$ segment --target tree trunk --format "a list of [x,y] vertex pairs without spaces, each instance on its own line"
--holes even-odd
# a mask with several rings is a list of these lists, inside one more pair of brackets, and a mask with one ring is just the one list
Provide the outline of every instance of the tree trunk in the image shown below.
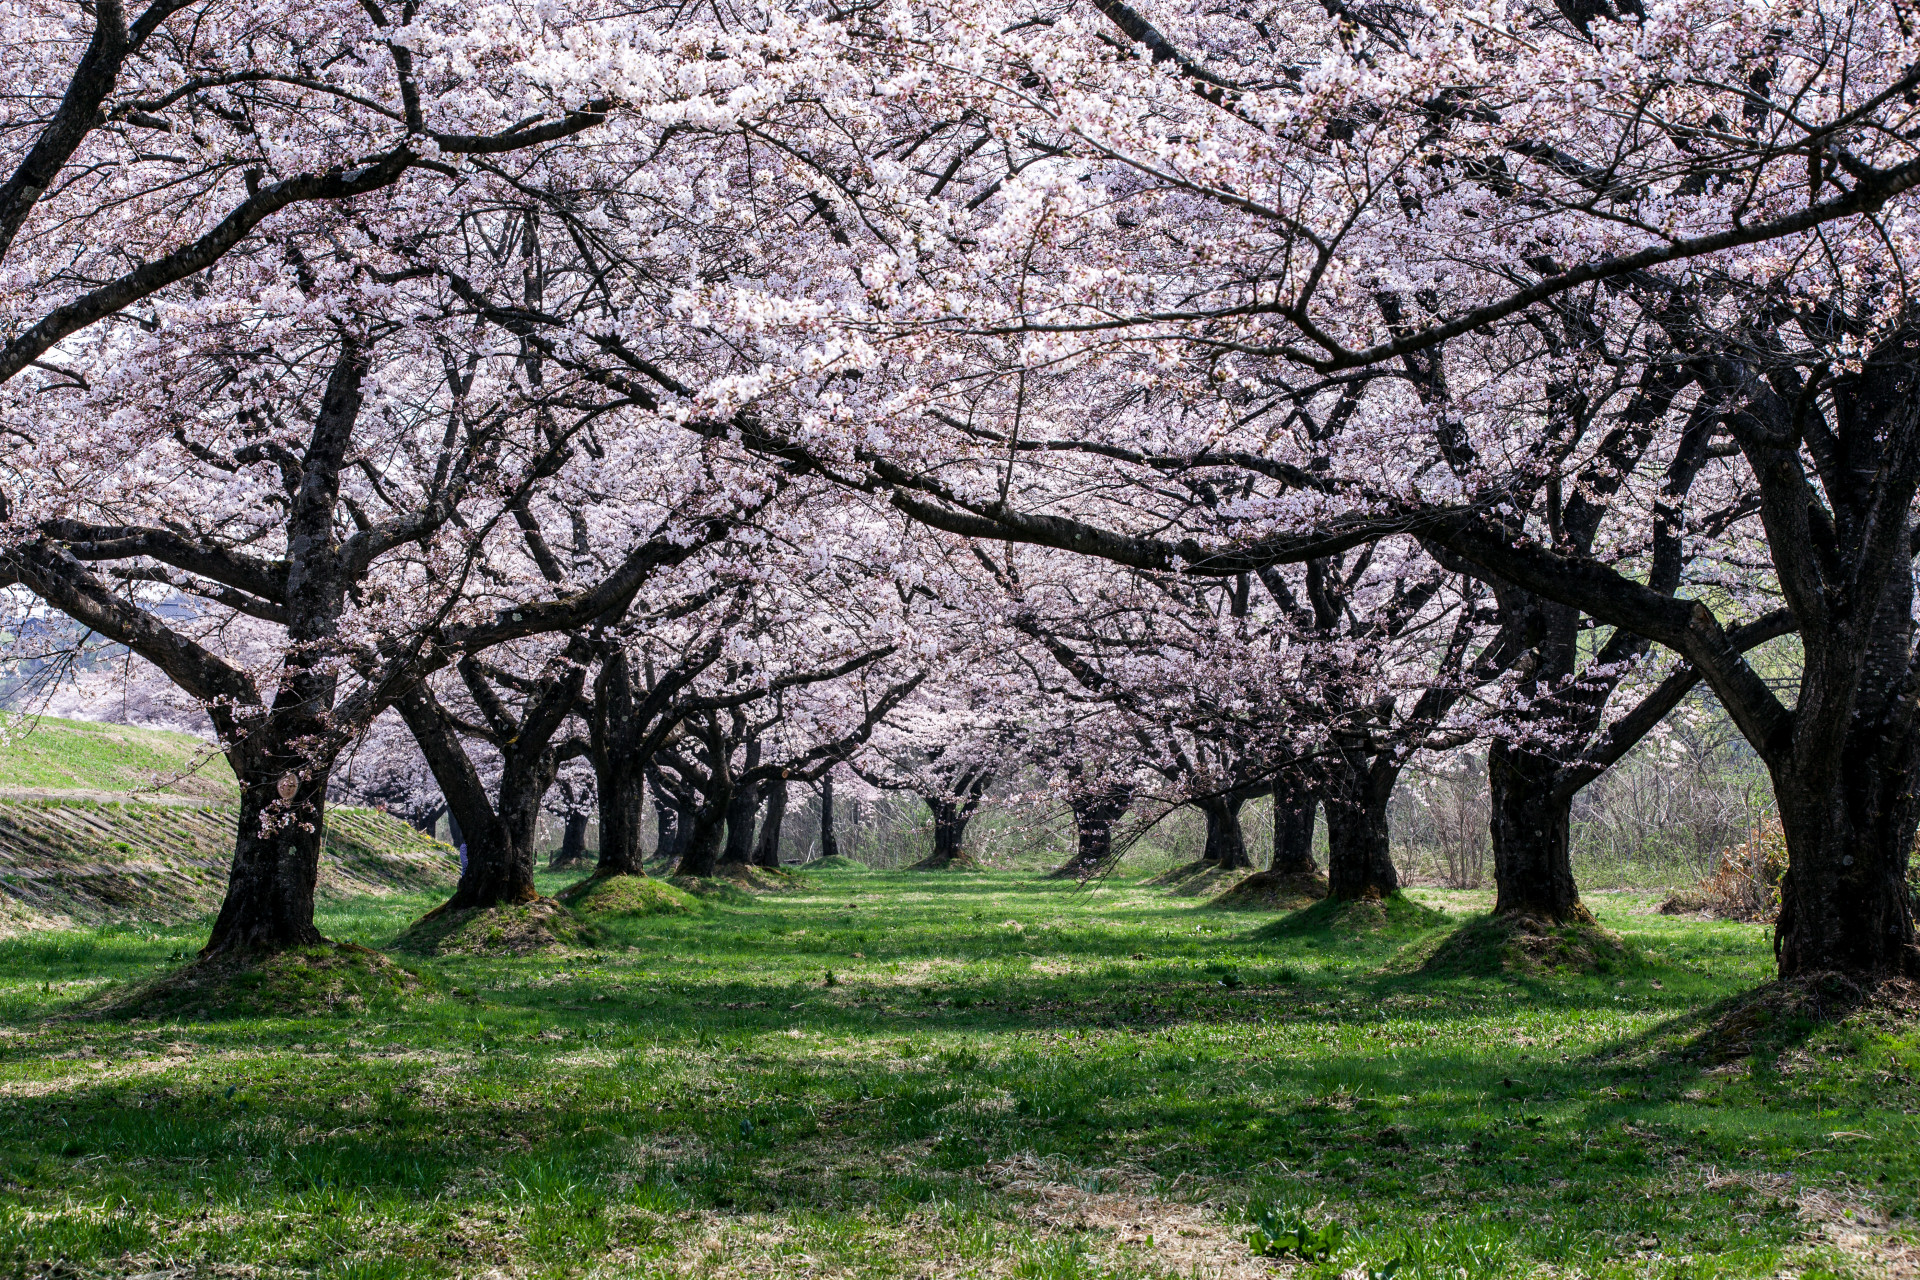
[[590,820],[589,815],[583,812],[572,812],[567,815],[561,844],[551,856],[548,868],[550,872],[574,867],[586,861],[586,836]]
[[1237,793],[1205,797],[1194,802],[1206,818],[1206,841],[1203,851],[1203,860],[1223,870],[1252,869],[1252,862],[1246,848],[1239,814],[1246,798]]
[[1920,676],[1913,664],[1913,582],[1904,558],[1913,538],[1909,519],[1898,542],[1899,554],[1870,629],[1849,653],[1844,628],[1806,642],[1806,662],[1789,749],[1771,771],[1788,853],[1775,940],[1781,978],[1834,969],[1860,975],[1899,973],[1920,975],[1909,868],[1920,808],[1916,795],[1916,690]]
[[448,811],[443,803],[427,807],[417,808],[408,815],[407,822],[417,830],[430,837],[435,835],[441,817]]
[[788,798],[788,787],[785,778],[776,778],[765,785],[766,810],[752,857],[753,865],[778,870],[781,835]]
[[1318,871],[1313,852],[1313,839],[1318,807],[1318,798],[1297,779],[1281,778],[1272,783],[1273,819],[1273,851],[1270,870],[1279,875],[1313,874]]
[[1557,922],[1593,920],[1581,902],[1570,861],[1570,829],[1572,794],[1559,786],[1563,770],[1559,762],[1497,737],[1489,746],[1488,761],[1491,816],[1490,827],[1497,891],[1495,913],[1540,916]]
[[[467,854],[462,875],[451,898],[432,914],[534,900],[539,895],[533,881],[533,857],[530,825],[525,845],[514,847],[516,824],[527,825],[520,800],[511,793],[510,769],[503,773],[501,808],[497,812],[460,741],[456,726],[423,683],[413,684],[395,700],[447,801],[449,812],[465,842]],[[533,818],[537,820],[538,796],[532,800]]]
[[[761,783],[757,781],[733,784],[731,799],[726,808],[727,834],[721,862],[729,864],[748,865],[752,857],[756,818],[760,803]],[[743,770],[751,770],[759,764],[761,752],[758,740],[747,742],[743,754]]]
[[1130,785],[1118,785],[1091,795],[1071,797],[1070,803],[1075,819],[1077,849],[1073,858],[1051,874],[1055,877],[1087,879],[1104,871],[1113,858],[1112,829],[1131,804],[1134,788]]
[[731,797],[730,793],[723,797],[713,798],[698,811],[690,824],[676,874],[685,876],[710,877],[716,875],[726,834],[726,813]]
[[282,773],[243,779],[235,848],[226,896],[202,955],[276,951],[326,941],[313,922],[314,895],[323,835],[325,775],[299,783],[291,801],[282,801],[277,791]]
[[1349,900],[1385,896],[1398,891],[1398,876],[1390,856],[1388,806],[1398,769],[1377,761],[1370,763],[1363,761],[1336,760],[1329,768],[1329,783],[1323,795],[1329,840],[1328,882],[1330,898]]
[[951,799],[944,797],[922,797],[932,813],[933,821],[933,850],[931,855],[912,865],[914,870],[941,870],[972,861],[963,849],[965,832],[971,815]]
[[819,800],[821,855],[822,859],[842,856],[835,832],[835,813],[833,776],[829,771],[820,779]]
[[[600,832],[599,852],[595,870],[596,875],[643,875],[642,829],[645,797],[644,772],[630,762],[616,758],[604,762],[596,751],[595,764]],[[655,801],[657,808],[661,802],[656,790]]]
[[720,862],[745,865],[752,861],[755,823],[759,807],[759,786],[754,783],[736,788],[726,810],[726,836]]
[[665,818],[665,824],[667,836],[665,844],[656,848],[656,858],[675,866],[685,853],[690,840],[697,811],[674,800],[670,800]]

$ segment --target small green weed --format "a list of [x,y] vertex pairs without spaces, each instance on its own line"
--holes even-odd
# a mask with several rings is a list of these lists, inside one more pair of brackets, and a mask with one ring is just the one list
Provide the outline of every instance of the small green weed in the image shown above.
[[1281,1257],[1294,1256],[1313,1261],[1328,1259],[1345,1244],[1349,1233],[1338,1221],[1327,1220],[1316,1223],[1298,1209],[1267,1205],[1251,1213],[1252,1223],[1244,1238],[1251,1253],[1263,1257]]

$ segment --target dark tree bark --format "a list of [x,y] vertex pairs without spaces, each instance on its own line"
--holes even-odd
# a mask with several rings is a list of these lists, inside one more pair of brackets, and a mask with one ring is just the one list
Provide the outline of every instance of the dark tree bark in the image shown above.
[[781,864],[779,856],[782,830],[788,799],[788,786],[785,778],[777,777],[768,782],[763,789],[766,801],[766,809],[752,857],[753,865],[777,870]]
[[325,781],[300,784],[289,801],[281,799],[278,786],[256,781],[242,786],[240,810],[228,892],[204,953],[274,950],[326,941],[313,922],[314,892],[323,835]]
[[1206,834],[1202,857],[1204,861],[1222,870],[1251,869],[1253,864],[1246,848],[1240,814],[1247,798],[1245,793],[1237,791],[1204,797],[1194,802],[1205,818]]
[[[728,812],[733,802],[736,783],[731,760],[731,743],[721,730],[715,717],[708,713],[696,731],[705,748],[706,760],[705,786],[698,803],[676,873],[683,876],[710,877],[717,873],[726,838]],[[683,777],[690,777],[693,770],[682,770]]]
[[[534,880],[538,823],[543,802],[565,761],[588,750],[584,741],[555,745],[554,737],[578,705],[590,650],[584,638],[575,636],[529,687],[522,713],[516,717],[490,685],[488,672],[471,656],[457,667],[488,727],[464,725],[442,705],[424,681],[416,681],[402,692],[396,702],[469,841],[466,867],[453,895],[438,911],[468,910],[529,901],[539,896]],[[491,804],[461,740],[462,731],[481,733],[492,741],[501,756],[501,776]]]
[[967,827],[983,802],[986,790],[993,780],[993,770],[974,765],[961,766],[950,779],[949,789],[942,793],[921,796],[931,812],[933,827],[933,849],[929,856],[912,865],[914,870],[941,870],[960,865],[972,865],[974,861],[964,850],[964,840]]
[[964,851],[964,838],[969,815],[963,815],[960,806],[946,797],[923,797],[929,808],[932,818],[933,849],[929,856],[914,865],[914,869],[923,870],[945,869],[969,860]]
[[1490,829],[1497,889],[1495,913],[1533,915],[1557,921],[1591,918],[1581,903],[1570,860],[1571,795],[1557,788],[1561,763],[1498,738],[1489,745],[1488,763],[1491,806]]
[[[736,784],[726,809],[727,835],[720,861],[726,864],[749,865],[752,860],[756,820],[760,806],[761,784],[755,780]],[[750,771],[759,766],[761,749],[759,741],[751,741],[745,747],[744,769]]]
[[1401,768],[1393,756],[1384,754],[1369,759],[1365,748],[1351,743],[1327,764],[1322,794],[1326,815],[1329,845],[1328,867],[1329,897],[1344,900],[1382,897],[1398,892],[1399,880],[1390,855],[1388,805]]
[[466,849],[465,865],[454,896],[463,906],[483,900],[518,901],[535,897],[530,854],[523,871],[518,866],[506,827],[500,820],[475,767],[460,741],[457,725],[423,682],[405,689],[395,701],[447,800],[451,833]]
[[1289,774],[1276,779],[1272,785],[1273,821],[1273,851],[1270,870],[1279,875],[1313,874],[1318,871],[1313,852],[1313,840],[1319,800],[1300,778]]
[[597,875],[643,875],[641,829],[644,811],[645,771],[649,761],[639,756],[633,740],[633,721],[638,713],[631,660],[624,646],[616,644],[603,654],[595,679],[589,719],[590,758],[594,767],[600,820],[600,848],[596,866]]
[[676,860],[679,854],[679,840],[681,829],[678,810],[673,804],[661,796],[656,788],[653,800],[656,822],[656,837],[653,857],[657,860]]
[[587,860],[586,837],[590,819],[588,813],[576,811],[567,813],[561,843],[551,856],[548,871],[560,871],[581,865]]
[[448,812],[444,802],[437,802],[429,806],[416,807],[407,814],[407,822],[417,830],[430,837],[435,837],[440,818]]
[[1126,783],[1118,783],[1083,794],[1077,791],[1070,795],[1069,803],[1075,818],[1076,855],[1052,873],[1053,877],[1087,879],[1103,873],[1114,858],[1112,827],[1124,816],[1133,799],[1134,787]]
[[819,783],[819,804],[821,855],[822,859],[842,856],[835,829],[834,777],[830,771],[822,776]]

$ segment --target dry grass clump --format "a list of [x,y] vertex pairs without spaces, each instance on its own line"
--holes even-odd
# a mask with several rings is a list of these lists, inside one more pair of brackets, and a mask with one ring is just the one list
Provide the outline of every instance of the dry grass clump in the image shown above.
[[1784,832],[1777,818],[1767,821],[1742,844],[1723,849],[1712,874],[1690,889],[1676,890],[1659,908],[1664,915],[1700,914],[1723,919],[1768,923],[1777,920],[1780,900],[1780,884],[1789,864]]

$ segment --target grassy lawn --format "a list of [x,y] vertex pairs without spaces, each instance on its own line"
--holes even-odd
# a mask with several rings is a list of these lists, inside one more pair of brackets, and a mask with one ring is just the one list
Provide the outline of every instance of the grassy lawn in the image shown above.
[[[1908,1028],[1764,1026],[1750,1059],[1688,1053],[1713,1006],[1770,976],[1765,929],[1656,916],[1647,897],[1601,895],[1592,905],[1638,954],[1599,973],[1503,973],[1471,939],[1480,899],[1427,891],[1365,928],[1319,909],[1291,917],[1228,914],[1127,882],[1087,891],[1014,873],[947,875],[818,873],[801,892],[719,898],[690,913],[601,917],[600,948],[561,955],[404,961],[421,985],[324,1016],[74,1016],[104,983],[149,977],[198,944],[199,928],[41,933],[0,942],[0,1274],[38,1276],[1016,1276],[1712,1276],[1913,1274],[1920,1159],[1920,1042]],[[391,895],[329,908],[329,935],[378,946],[433,900]],[[1255,1220],[1296,1250],[1254,1257],[1244,1242]]]

